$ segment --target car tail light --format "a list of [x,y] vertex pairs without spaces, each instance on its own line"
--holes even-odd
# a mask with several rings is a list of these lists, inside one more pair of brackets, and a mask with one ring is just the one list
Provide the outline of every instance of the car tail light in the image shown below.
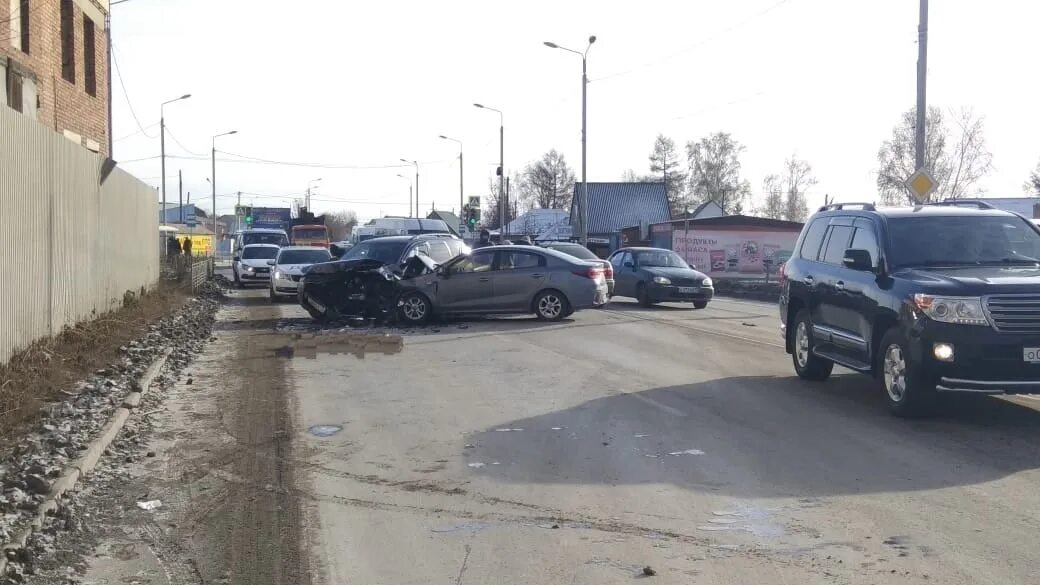
[[574,270],[573,273],[578,276],[589,278],[595,280],[604,278],[604,269],[598,265],[594,267],[582,268]]
[[787,278],[786,273],[786,262],[780,264],[778,270],[778,278],[780,283],[785,282]]
[[605,278],[609,279],[613,279],[614,275],[613,267],[611,263],[607,263],[603,265]]

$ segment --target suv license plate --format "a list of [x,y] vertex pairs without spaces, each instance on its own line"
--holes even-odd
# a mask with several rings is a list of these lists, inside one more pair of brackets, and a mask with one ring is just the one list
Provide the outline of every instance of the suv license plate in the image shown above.
[[678,289],[679,293],[686,294],[691,294],[696,293],[698,289],[695,287],[679,287]]
[[1040,348],[1036,347],[1024,347],[1023,350],[1023,358],[1025,362],[1032,363],[1040,363]]

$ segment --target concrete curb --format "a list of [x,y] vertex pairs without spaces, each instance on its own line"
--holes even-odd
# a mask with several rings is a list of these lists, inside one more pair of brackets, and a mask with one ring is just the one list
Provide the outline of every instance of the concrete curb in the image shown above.
[[151,385],[172,352],[172,348],[165,350],[149,367],[138,381],[139,391],[131,392],[124,400],[123,405],[114,412],[101,431],[100,436],[94,439],[80,458],[69,464],[51,485],[48,495],[38,508],[36,517],[32,519],[29,525],[15,532],[10,542],[4,544],[0,550],[0,580],[5,576],[8,563],[8,551],[16,551],[25,547],[33,531],[41,528],[47,515],[58,509],[58,499],[66,492],[72,489],[79,479],[93,470],[106,449],[118,435],[128,419],[132,409],[139,405],[143,395]]

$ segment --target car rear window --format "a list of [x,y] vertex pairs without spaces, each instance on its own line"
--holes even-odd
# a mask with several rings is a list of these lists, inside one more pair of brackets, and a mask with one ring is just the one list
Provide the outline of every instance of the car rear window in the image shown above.
[[316,249],[314,250],[283,250],[278,257],[278,264],[309,264],[327,261],[331,258],[329,252],[323,249]]

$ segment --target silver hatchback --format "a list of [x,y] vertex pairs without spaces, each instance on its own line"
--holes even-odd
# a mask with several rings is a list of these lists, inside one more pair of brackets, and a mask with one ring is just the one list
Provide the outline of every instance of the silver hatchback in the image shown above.
[[597,307],[607,302],[607,286],[602,266],[551,250],[527,246],[494,246],[480,249],[454,259],[438,267],[431,273],[404,280],[400,284],[405,289],[399,297],[398,308],[403,321],[415,324],[425,322],[431,315],[532,313],[542,320],[560,320],[580,309]]

